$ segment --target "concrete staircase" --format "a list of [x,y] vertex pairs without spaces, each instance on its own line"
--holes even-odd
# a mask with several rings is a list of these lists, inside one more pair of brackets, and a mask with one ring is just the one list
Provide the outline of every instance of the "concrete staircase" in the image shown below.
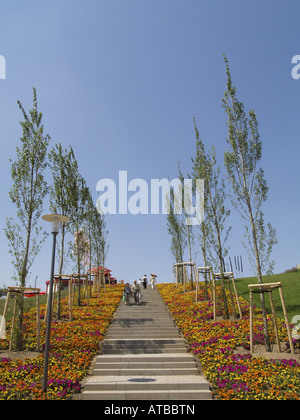
[[212,399],[212,395],[209,389],[209,384],[201,374],[193,355],[187,352],[185,342],[173,322],[165,305],[157,291],[148,288],[142,291],[142,301],[140,305],[135,305],[131,297],[131,306],[126,306],[123,302],[119,307],[110,326],[103,342],[101,355],[96,357],[93,368],[93,375],[86,381],[82,395],[82,399],[87,400],[188,400]]

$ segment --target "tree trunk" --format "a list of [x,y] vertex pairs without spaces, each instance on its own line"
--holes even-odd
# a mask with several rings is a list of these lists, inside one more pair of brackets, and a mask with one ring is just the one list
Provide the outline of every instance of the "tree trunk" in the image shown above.
[[[23,328],[24,306],[24,291],[22,288],[20,295],[17,297],[18,301],[17,308],[18,306],[18,314],[16,326],[15,343],[15,351],[23,351]],[[20,282],[20,287],[25,289],[26,283],[27,269],[29,249],[30,243],[31,232],[32,216],[30,216],[27,229],[27,234],[26,245],[23,264]]]
[[[64,248],[65,230],[65,226],[66,225],[62,224],[61,241],[60,259],[59,272],[59,276],[61,276],[63,272],[64,256]],[[61,288],[62,286],[61,277],[59,277],[58,282],[57,301],[57,319],[60,319],[61,315]]]
[[[249,210],[249,215],[251,224],[252,232],[253,243],[254,247],[256,263],[258,282],[261,284],[263,284],[259,254],[258,250],[256,233],[255,224],[253,218],[252,211],[250,206],[248,206]],[[265,343],[265,347],[267,352],[270,352],[271,350],[270,340],[268,330],[267,313],[265,303],[264,294],[260,292],[260,297],[262,309],[263,321],[264,333]]]

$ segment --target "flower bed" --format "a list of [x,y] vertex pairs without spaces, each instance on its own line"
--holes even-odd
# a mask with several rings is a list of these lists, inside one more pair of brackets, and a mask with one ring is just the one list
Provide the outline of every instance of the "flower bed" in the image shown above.
[[[224,400],[235,399],[243,400],[248,399],[289,399],[300,400],[300,364],[296,359],[285,360],[282,353],[282,359],[268,359],[261,357],[254,357],[250,354],[238,354],[237,348],[248,349],[249,345],[249,303],[241,299],[243,318],[236,320],[219,320],[213,323],[213,309],[212,302],[204,301],[204,289],[199,289],[200,300],[195,304],[195,292],[191,291],[184,294],[181,286],[177,287],[172,284],[158,284],[157,287],[162,297],[165,301],[174,319],[188,343],[190,351],[199,358],[204,373],[212,387],[215,398]],[[255,309],[256,316],[254,325],[255,339],[255,344],[263,344],[262,323],[260,311]],[[280,341],[288,342],[287,334],[284,321],[278,319]],[[271,322],[269,322],[271,342],[275,344],[275,337]],[[296,348],[300,348],[300,339],[294,342]]]
[[[73,307],[73,322],[52,322],[47,396],[43,393],[41,384],[43,372],[44,355],[42,354],[33,359],[21,360],[12,360],[0,357],[0,400],[30,399],[70,399],[74,393],[80,392],[81,386],[80,382],[89,371],[92,360],[99,350],[99,342],[103,337],[122,296],[124,286],[120,285],[106,287],[106,291],[101,291],[99,298],[90,299],[89,306]],[[35,308],[25,313],[24,322],[24,348],[34,351],[36,344]],[[62,299],[62,318],[68,318],[67,299]],[[45,323],[41,322],[41,343],[44,347],[45,333]],[[7,350],[9,341],[9,335],[7,341],[0,339],[0,350]],[[45,306],[41,306],[41,320],[44,317]]]

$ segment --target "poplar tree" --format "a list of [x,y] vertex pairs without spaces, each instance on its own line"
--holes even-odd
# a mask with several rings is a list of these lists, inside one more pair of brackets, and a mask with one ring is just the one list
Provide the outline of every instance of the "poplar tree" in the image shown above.
[[[78,167],[72,147],[70,145],[70,150],[64,149],[60,143],[57,143],[49,154],[49,160],[52,173],[53,182],[50,189],[50,210],[54,213],[70,217],[72,218],[73,210],[76,205],[74,201],[74,189],[73,176]],[[62,276],[65,260],[65,240],[67,232],[70,231],[70,224],[62,223],[60,227],[60,242],[58,260],[59,258],[58,274]],[[57,318],[60,319],[61,282],[59,278],[57,306]]]
[[[176,209],[182,204],[178,202],[178,195],[171,187],[170,192],[170,197],[165,198],[169,201],[170,206],[170,210],[167,219],[167,228],[168,232],[171,237],[171,245],[170,249],[176,263],[182,263],[185,249],[187,245],[187,241],[184,223],[183,219],[180,215],[176,214]],[[180,280],[183,281],[183,279]]]
[[[195,240],[193,226],[186,222],[190,215],[187,211],[186,206],[190,209],[192,203],[191,199],[192,201],[193,185],[190,189],[188,185],[185,185],[183,175],[180,169],[180,165],[178,163],[179,178],[183,187],[182,190],[182,204],[181,202],[182,210],[182,214],[181,216],[182,220],[181,224],[183,233],[186,239],[186,243],[188,247],[189,257],[189,262],[193,262],[193,255],[194,253],[193,248],[195,244]],[[191,270],[190,277],[190,283],[193,290],[193,275]]]
[[[263,267],[271,266],[269,258],[273,247],[277,242],[275,229],[268,223],[268,233],[265,225],[262,207],[263,203],[267,200],[268,188],[263,169],[259,165],[262,155],[262,142],[259,135],[257,118],[254,110],[250,110],[248,114],[245,111],[244,104],[237,99],[236,92],[236,88],[232,83],[231,75],[228,61],[225,55],[224,57],[226,66],[227,82],[227,89],[223,101],[223,106],[228,116],[228,134],[227,143],[230,149],[224,153],[224,159],[228,180],[231,185],[233,193],[232,202],[246,222],[246,235],[249,240],[250,248],[248,246],[248,251],[255,261],[258,283],[263,284],[262,273]],[[263,316],[264,331],[266,350],[270,352],[270,342],[268,333],[267,316],[264,295],[260,293]]]
[[[50,135],[44,135],[44,127],[42,123],[42,113],[38,111],[37,97],[35,88],[33,88],[33,107],[28,114],[18,100],[19,107],[24,117],[24,121],[20,122],[22,129],[21,146],[16,148],[17,156],[15,161],[10,160],[12,164],[11,169],[11,174],[13,185],[10,190],[9,195],[10,199],[17,209],[17,213],[18,223],[11,218],[6,218],[6,227],[4,230],[9,243],[9,252],[13,255],[14,278],[18,286],[22,288],[26,287],[29,271],[45,239],[46,234],[39,225],[43,209],[43,203],[48,191],[47,183],[44,178],[44,173],[47,166],[47,150],[50,140]],[[18,296],[18,309],[17,330],[15,342],[15,349],[18,351],[22,350],[23,322],[24,291]]]
[[80,280],[81,268],[83,257],[86,251],[84,244],[82,240],[84,233],[82,230],[82,226],[84,223],[87,216],[87,203],[89,195],[89,190],[87,186],[86,182],[79,172],[77,167],[72,175],[72,179],[73,203],[73,215],[71,221],[72,226],[75,231],[74,233],[77,240],[76,245],[74,242],[74,255],[76,256],[77,264],[77,272],[79,281],[78,286],[78,306],[82,305],[81,304],[81,284]]
[[214,259],[221,275],[222,294],[223,296],[225,317],[229,320],[229,314],[228,305],[225,287],[225,283],[223,265],[223,260],[227,253],[226,243],[231,227],[226,228],[226,221],[230,214],[230,210],[226,208],[225,201],[226,197],[225,186],[225,181],[221,178],[220,169],[217,165],[215,149],[213,146],[208,154],[205,150],[204,143],[200,138],[196,123],[194,118],[194,124],[196,136],[196,156],[192,159],[193,165],[193,177],[196,179],[204,179],[205,204],[206,224],[206,230],[209,226],[211,228],[209,232],[206,231],[206,235],[205,239],[209,242],[210,248],[214,250],[216,257]]
[[93,201],[90,195],[88,202],[88,216],[87,220],[88,224],[89,237],[91,246],[91,263],[94,263],[98,270],[98,276],[100,276],[100,266],[105,267],[105,262],[109,245],[108,246],[107,239],[108,232],[106,228],[105,216],[99,213],[94,205]]

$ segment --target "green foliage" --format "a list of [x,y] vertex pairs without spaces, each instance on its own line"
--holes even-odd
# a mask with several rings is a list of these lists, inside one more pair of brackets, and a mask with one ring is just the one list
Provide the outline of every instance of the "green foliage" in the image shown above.
[[[10,160],[12,164],[11,169],[11,174],[13,185],[10,190],[9,195],[12,202],[16,207],[17,211],[17,216],[19,223],[15,222],[12,218],[7,218],[5,232],[9,245],[9,251],[13,258],[12,262],[15,272],[14,277],[19,287],[25,287],[30,268],[40,250],[46,235],[45,231],[41,236],[42,229],[39,225],[40,220],[43,209],[43,203],[48,191],[48,187],[44,177],[44,172],[47,166],[47,150],[50,140],[49,135],[44,135],[44,128],[42,122],[42,113],[38,112],[36,90],[33,88],[33,106],[28,115],[19,101],[18,102],[19,107],[23,113],[24,121],[20,122],[22,128],[21,147],[16,148],[17,156],[16,161]],[[17,348],[21,350],[22,344],[23,295],[21,295],[19,301],[19,315],[18,327]]]
[[[230,210],[226,208],[225,202],[226,198],[225,181],[221,177],[221,170],[217,165],[215,148],[214,145],[208,153],[205,150],[204,143],[200,138],[196,123],[194,118],[194,124],[196,136],[196,157],[192,159],[193,165],[193,179],[204,179],[205,205],[205,223],[201,230],[202,238],[205,239],[205,244],[202,240],[202,250],[208,251],[208,249],[213,250],[210,253],[210,263],[216,268],[218,272],[223,273],[223,258],[227,255],[228,251],[226,244],[231,227],[226,228],[226,221],[230,214]],[[224,278],[222,278],[222,285],[224,301],[224,306],[226,317],[229,317],[227,301],[224,284]],[[207,259],[205,254],[204,259]]]
[[[78,169],[78,164],[71,146],[69,151],[63,149],[61,144],[56,144],[49,154],[49,161],[52,172],[53,182],[50,189],[50,208],[53,213],[59,214],[71,217],[74,212],[73,210],[76,205],[74,198],[74,173],[76,173]],[[71,224],[67,223],[60,226],[60,230],[61,236],[60,240],[59,265],[58,273],[63,275],[65,258],[65,235],[70,229]]]
[[252,267],[256,270],[259,282],[261,282],[261,277],[263,272],[270,274],[274,267],[274,262],[269,260],[273,247],[277,242],[275,229],[269,223],[266,229],[262,208],[262,204],[267,200],[268,188],[263,169],[258,167],[262,156],[262,145],[258,129],[258,123],[255,111],[251,110],[246,114],[243,103],[238,100],[236,96],[236,87],[233,86],[227,57],[224,56],[226,66],[227,80],[227,89],[223,101],[223,106],[228,116],[228,136],[227,141],[229,148],[224,155],[224,159],[228,180],[232,187],[232,203],[241,215],[246,220],[246,236],[248,244],[244,243],[247,250]]
[[[223,101],[223,106],[228,116],[228,135],[227,142],[229,146],[229,150],[225,152],[224,160],[228,178],[233,190],[232,203],[246,221],[246,237],[248,241],[248,246],[246,246],[252,264],[256,269],[259,284],[263,282],[262,277],[263,270],[271,273],[274,263],[270,261],[270,255],[273,247],[277,242],[275,229],[268,223],[268,234],[265,226],[262,205],[267,199],[268,188],[263,169],[258,167],[260,161],[262,156],[262,144],[258,130],[258,124],[255,111],[251,110],[246,114],[243,103],[238,100],[236,96],[236,89],[232,84],[231,76],[227,58],[224,56],[226,66],[227,80],[227,89]],[[266,350],[270,350],[264,294],[260,294],[264,325],[264,332],[266,344]]]
[[43,202],[48,192],[47,184],[44,178],[44,174],[47,164],[47,150],[50,139],[49,135],[44,136],[44,128],[42,124],[42,113],[38,113],[36,90],[33,88],[33,108],[28,115],[19,101],[18,104],[24,116],[24,121],[20,122],[23,132],[21,139],[21,147],[17,147],[17,157],[16,161],[12,161],[11,174],[13,185],[9,192],[9,196],[12,202],[17,207],[17,216],[20,223],[15,223],[12,218],[7,218],[5,233],[9,242],[9,251],[13,256],[13,265],[15,269],[15,278],[19,286],[25,287],[26,281],[29,271],[45,237],[44,234],[42,239],[38,240],[39,235],[43,229],[38,226],[43,208]]
[[183,262],[184,251],[187,245],[186,231],[183,219],[180,215],[176,214],[176,200],[178,200],[177,194],[171,188],[170,193],[170,211],[167,217],[167,228],[168,232],[171,237],[171,245],[170,249],[173,256],[177,264],[178,263]]

